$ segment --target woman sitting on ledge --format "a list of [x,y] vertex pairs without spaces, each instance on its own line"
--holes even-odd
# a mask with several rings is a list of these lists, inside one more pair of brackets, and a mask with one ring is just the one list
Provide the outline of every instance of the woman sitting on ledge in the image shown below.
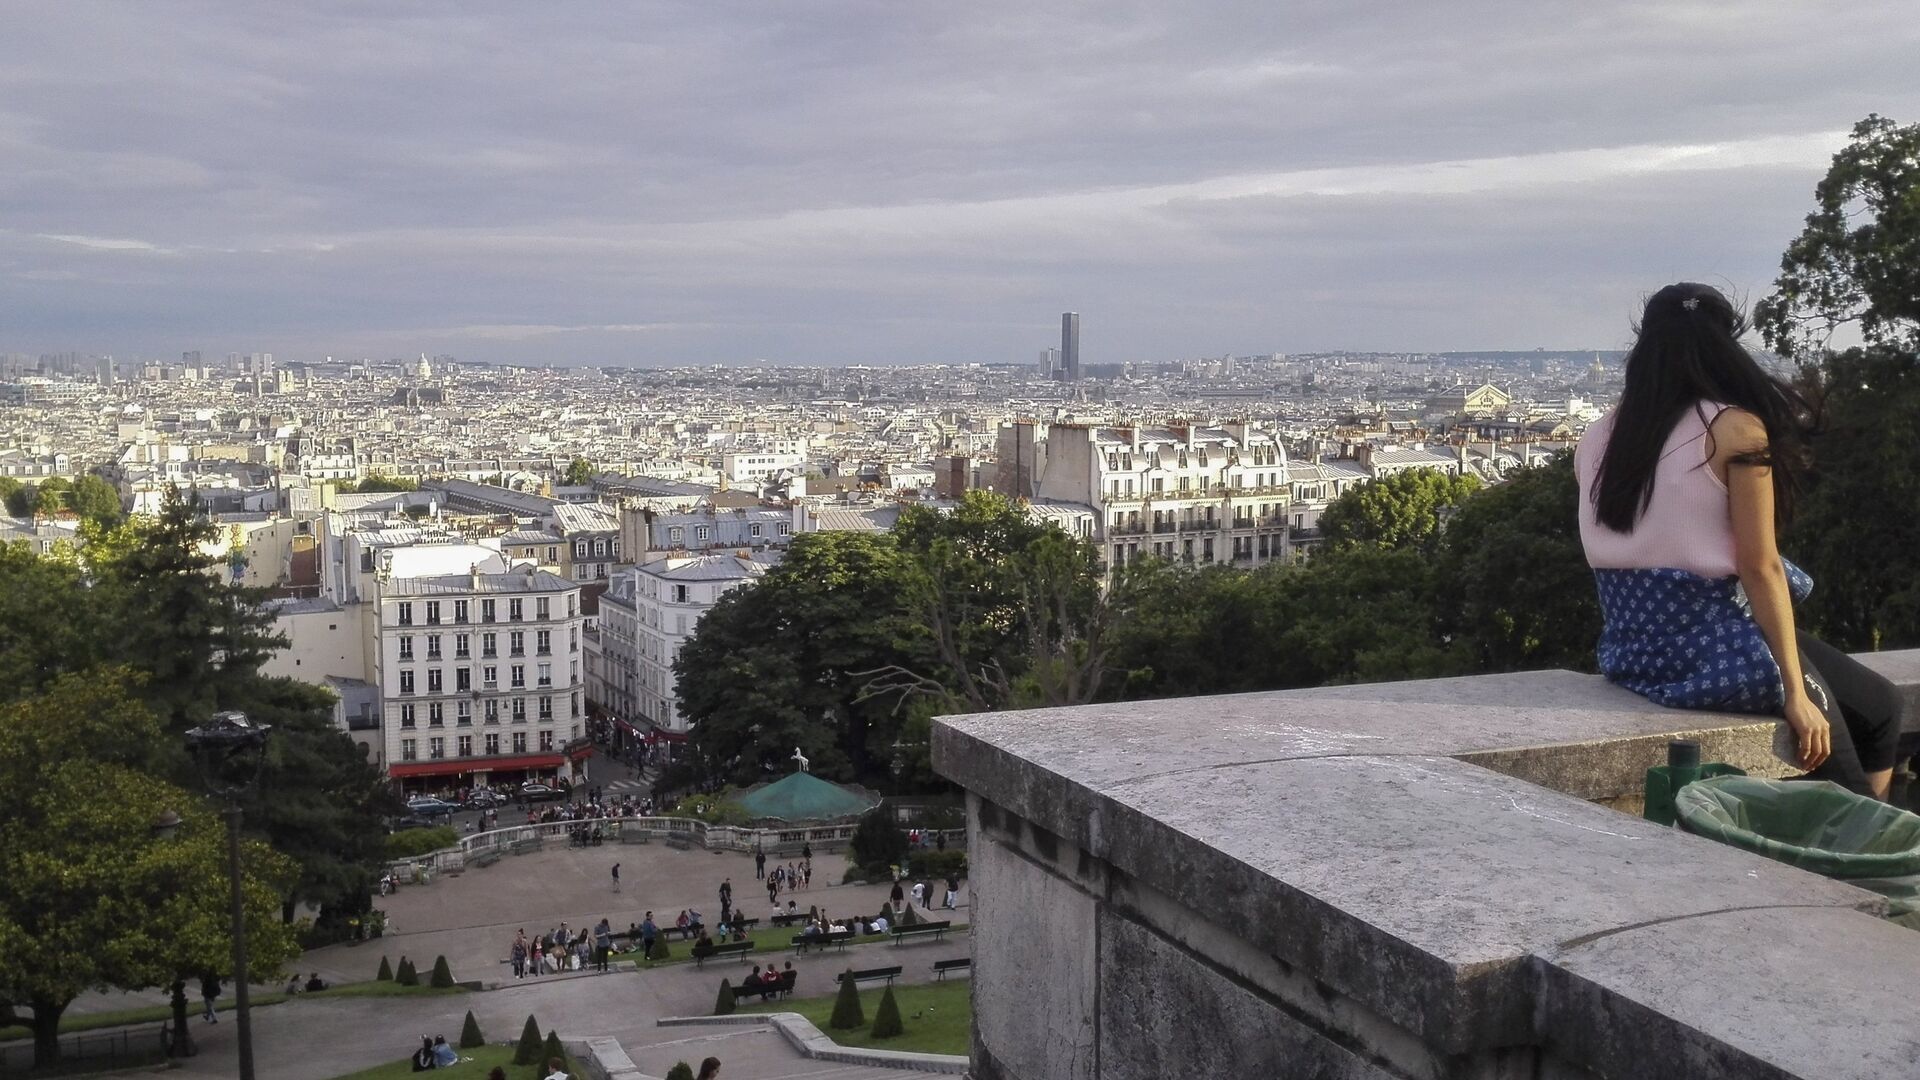
[[1809,577],[1779,556],[1775,517],[1786,518],[1805,463],[1812,408],[1793,388],[1766,374],[1739,341],[1746,322],[1724,295],[1709,286],[1683,282],[1661,289],[1648,300],[1627,365],[1621,403],[1584,433],[1574,458],[1582,490],[1580,531],[1588,563],[1594,568],[1605,625],[1598,647],[1599,667],[1609,679],[1665,706],[1781,715],[1796,737],[1799,763],[1814,779],[1831,780],[1859,794],[1886,799],[1901,726],[1899,695],[1889,682],[1836,649],[1796,630],[1791,603],[1813,587]]

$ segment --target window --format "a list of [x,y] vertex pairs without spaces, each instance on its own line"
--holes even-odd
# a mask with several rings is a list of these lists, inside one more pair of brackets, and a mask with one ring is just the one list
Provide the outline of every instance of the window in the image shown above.
[[437,759],[441,759],[445,757],[445,749],[446,741],[444,737],[434,737],[429,739],[430,753],[430,758]]
[[464,699],[456,702],[456,723],[461,726],[470,726],[472,722],[472,702]]
[[568,617],[571,618],[577,614],[577,605],[578,597],[576,593],[570,593],[567,595],[568,607]]
[[484,723],[491,725],[499,723],[499,703],[497,699],[486,699],[483,704],[483,713]]
[[482,667],[482,688],[489,691],[498,689],[498,669],[496,665],[487,665]]
[[454,601],[454,622],[460,624],[466,624],[469,620],[470,601],[462,599]]
[[753,523],[749,525],[749,535],[753,538],[758,538],[762,536],[762,526],[758,523]]
[[686,603],[688,600],[688,586],[677,584],[672,587],[672,598],[674,603]]
[[579,652],[579,628],[576,626],[570,628],[569,632],[570,646],[570,652]]
[[579,682],[579,662],[576,658],[575,660],[570,661],[570,678],[569,685],[576,684]]
[[518,598],[509,599],[509,621],[521,621],[523,618],[523,601]]
[[688,620],[686,615],[682,614],[676,616],[676,633],[680,635],[686,635],[688,627]]
[[483,599],[481,602],[481,621],[488,623],[496,622],[496,601],[492,599]]
[[544,722],[553,720],[552,698],[550,695],[543,695],[538,698],[539,719]]
[[436,727],[444,727],[444,707],[442,702],[436,701],[428,703],[428,712],[429,726]]
[[415,706],[411,703],[403,703],[400,707],[401,727],[406,728],[412,728],[416,726]]
[[413,625],[413,603],[404,601],[397,604],[397,625],[408,626]]
[[438,660],[442,658],[442,637],[438,634],[427,635],[427,660]]
[[400,695],[412,695],[415,691],[414,672],[409,669],[403,669],[400,673]]
[[791,522],[781,522],[778,526],[778,535],[783,536],[789,536],[791,533]]
[[558,545],[547,546],[546,553],[546,562],[549,564],[554,564],[558,562]]
[[571,693],[571,711],[572,717],[578,719],[581,715],[581,696],[580,691],[576,690]]
[[455,668],[455,691],[466,692],[472,689],[471,669],[467,667]]
[[536,598],[536,619],[543,621],[550,619],[550,598],[544,596]]
[[410,635],[402,635],[398,638],[399,650],[399,660],[403,662],[414,660],[414,638]]
[[707,526],[695,526],[695,539],[699,542],[704,542],[709,540],[711,529]]
[[427,670],[427,692],[433,694],[444,692],[442,670],[438,668],[432,668]]
[[517,723],[526,723],[526,699],[517,697],[512,700],[512,722]]
[[547,630],[536,631],[536,655],[551,655],[551,631]]
[[441,621],[441,604],[437,601],[430,601],[425,604],[426,620],[429,625],[438,625]]
[[416,760],[417,756],[416,745],[416,739],[402,739],[400,743],[402,760],[407,761]]
[[578,581],[586,581],[591,579],[591,564],[585,563],[578,563],[573,568],[572,579]]
[[489,733],[484,736],[484,749],[486,754],[491,755],[497,755],[499,752],[499,737],[498,733]]
[[670,546],[677,547],[684,545],[684,528],[676,526],[668,529],[668,538]]
[[525,753],[527,749],[527,739],[525,731],[513,733],[513,751],[516,753]]
[[517,689],[524,688],[525,684],[525,666],[520,664],[511,665],[510,671],[511,687]]
[[482,658],[491,658],[497,656],[497,634],[493,632],[486,632],[481,635]]
[[539,733],[539,750],[546,752],[551,752],[554,748],[553,732],[550,730],[541,730]]
[[470,642],[471,634],[463,633],[455,635],[455,659],[466,659],[470,657]]
[[509,655],[517,657],[525,655],[525,634],[521,631],[512,631],[509,637]]
[[541,662],[538,666],[538,685],[542,687],[551,686],[552,682],[551,675],[551,670],[552,666],[550,662]]
[[588,558],[589,544],[583,539],[576,542],[574,546],[574,552],[575,558],[583,560]]
[[473,744],[471,735],[463,735],[457,737],[457,756],[464,758],[472,756],[472,748]]

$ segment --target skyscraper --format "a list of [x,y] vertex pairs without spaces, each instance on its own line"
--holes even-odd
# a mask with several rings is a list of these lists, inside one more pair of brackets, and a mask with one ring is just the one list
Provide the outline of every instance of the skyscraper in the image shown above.
[[1079,338],[1079,314],[1071,312],[1062,314],[1062,342],[1060,350],[1060,360],[1064,374],[1065,381],[1076,384],[1080,379]]

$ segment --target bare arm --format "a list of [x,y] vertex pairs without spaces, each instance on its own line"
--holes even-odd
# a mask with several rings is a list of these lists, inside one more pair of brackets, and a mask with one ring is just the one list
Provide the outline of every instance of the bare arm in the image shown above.
[[1752,614],[1781,671],[1785,694],[1785,715],[1800,737],[1803,767],[1815,768],[1830,753],[1830,734],[1825,718],[1808,698],[1802,676],[1789,588],[1777,546],[1771,468],[1736,462],[1734,458],[1766,449],[1769,437],[1760,419],[1745,410],[1727,409],[1710,425],[1715,449],[1710,465],[1727,486],[1735,551],[1736,572],[1751,604]]

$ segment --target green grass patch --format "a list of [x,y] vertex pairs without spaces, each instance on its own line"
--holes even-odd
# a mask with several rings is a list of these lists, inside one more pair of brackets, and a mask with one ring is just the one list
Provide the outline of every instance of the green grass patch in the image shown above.
[[[438,989],[425,986],[407,988],[391,982],[370,981],[340,985],[325,990],[291,996],[279,991],[253,991],[250,995],[250,1008],[260,1008],[302,998],[436,996],[466,992],[462,988]],[[160,1004],[138,1008],[84,1013],[68,1013],[61,1018],[60,1030],[63,1034],[158,1022],[172,1018],[171,1005]],[[0,1027],[0,1041],[31,1037],[31,1029],[22,1024],[9,1027]],[[188,1012],[189,1022],[198,1022],[204,1007],[197,994],[189,993]],[[231,992],[216,1000],[216,1013],[228,1013],[235,1007]]]
[[[459,1051],[461,1060],[449,1068],[432,1070],[436,1080],[484,1080],[494,1066],[503,1067],[509,1080],[538,1080],[550,1074],[543,1062],[538,1065],[512,1065],[514,1049],[511,1045],[490,1045],[485,1047]],[[413,1080],[412,1059],[408,1058],[341,1076],[335,1080]],[[570,1057],[565,1070],[572,1076],[585,1076],[583,1072]]]
[[[755,1013],[794,1011],[801,1014],[841,1046],[965,1056],[969,1051],[971,1011],[969,979],[951,978],[941,982],[917,985],[896,985],[893,990],[905,1031],[900,1036],[882,1040],[872,1039],[868,1027],[840,1032],[827,1027],[836,999],[831,995],[743,1007],[740,1012]],[[868,1018],[874,1017],[885,989],[883,984],[861,992],[862,1008]]]
[[[641,961],[637,952],[616,957],[613,964],[642,969],[692,963],[692,943],[677,940],[671,943],[673,951],[668,959],[661,961]],[[798,931],[763,931],[749,938],[754,947],[748,955],[753,958],[769,954],[792,954],[792,940]],[[739,954],[728,954],[708,959],[707,963],[723,971],[742,964]],[[863,945],[892,942],[892,934],[871,934],[852,939],[847,945]],[[948,938],[968,933],[968,925],[951,927]],[[832,955],[844,947],[825,950],[824,955]],[[823,955],[822,950],[814,949],[807,955]],[[910,944],[923,944],[918,940],[912,940]]]

